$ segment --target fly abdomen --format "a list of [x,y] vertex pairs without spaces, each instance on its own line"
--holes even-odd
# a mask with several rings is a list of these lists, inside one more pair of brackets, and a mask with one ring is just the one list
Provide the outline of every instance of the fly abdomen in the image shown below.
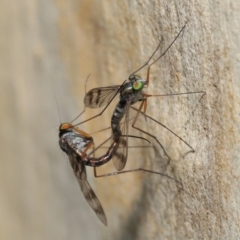
[[88,156],[83,159],[85,165],[91,166],[93,167],[97,167],[102,165],[106,163],[112,159],[113,155],[118,147],[119,143],[119,137],[117,140],[112,143],[108,150],[106,154],[105,153],[102,157],[96,158],[89,158]]
[[111,124],[112,130],[113,132],[117,130],[119,127],[121,120],[123,117],[126,111],[126,109],[127,101],[123,100],[124,101],[120,100],[117,105],[113,113],[111,120]]

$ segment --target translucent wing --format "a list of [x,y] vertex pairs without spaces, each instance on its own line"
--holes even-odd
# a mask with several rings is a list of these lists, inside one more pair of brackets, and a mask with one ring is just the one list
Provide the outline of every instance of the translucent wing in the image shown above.
[[82,192],[85,198],[102,223],[107,226],[107,219],[103,209],[97,197],[87,180],[86,169],[83,161],[82,160],[81,156],[77,155],[75,151],[71,149],[68,153],[70,163],[73,169],[73,171],[76,177]]
[[84,99],[84,103],[86,107],[93,108],[97,108],[105,106],[112,100],[119,90],[120,89],[121,85],[112,85],[114,86],[103,87],[91,89],[86,95]]
[[119,171],[121,171],[125,166],[127,161],[128,153],[128,136],[129,118],[129,111],[131,103],[132,102],[128,101],[126,107],[125,117],[123,123],[121,124],[122,126],[121,130],[122,134],[119,139],[119,143],[118,147],[114,153],[113,156],[113,161],[115,168]]
[[81,180],[77,178],[79,184],[85,198],[93,210],[96,214],[100,221],[106,226],[107,226],[107,219],[103,209],[100,202],[99,201],[96,195],[93,190],[89,184],[87,180]]

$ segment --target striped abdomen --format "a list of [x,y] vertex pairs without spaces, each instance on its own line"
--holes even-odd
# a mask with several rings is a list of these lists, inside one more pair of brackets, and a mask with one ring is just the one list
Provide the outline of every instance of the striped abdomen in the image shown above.
[[117,132],[118,134],[120,133],[121,135],[120,126],[119,128],[120,124],[120,123],[126,111],[127,105],[127,101],[123,100],[120,100],[117,105],[113,113],[111,120],[111,125],[114,136]]

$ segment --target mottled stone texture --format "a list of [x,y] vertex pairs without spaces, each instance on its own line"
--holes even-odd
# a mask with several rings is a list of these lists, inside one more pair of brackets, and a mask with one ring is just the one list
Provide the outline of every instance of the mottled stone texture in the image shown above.
[[[1,99],[0,103],[1,119],[1,162],[0,239],[117,239],[121,240],[132,239],[238,239],[240,235],[239,218],[240,194],[239,165],[240,63],[240,1],[136,1],[59,0],[19,1],[12,2],[3,0],[0,9],[0,33]],[[92,171],[88,171],[88,177],[104,208],[108,219],[107,229],[100,223],[83,198],[66,157],[59,149],[57,143],[58,126],[60,122],[71,121],[83,108],[84,87],[87,76],[91,74],[87,88],[121,84],[131,73],[145,62],[162,40],[157,56],[170,44],[185,23],[187,27],[164,57],[151,67],[150,83],[146,93],[161,94],[204,90],[206,94],[202,99],[200,93],[183,96],[159,97],[149,98],[148,103],[147,114],[159,121],[184,139],[195,149],[195,153],[189,153],[189,147],[165,129],[149,119],[139,118],[137,125],[153,135],[159,140],[170,157],[169,163],[162,149],[154,139],[131,129],[131,134],[144,136],[151,141],[150,148],[146,141],[130,140],[130,146],[147,146],[147,147],[130,148],[127,169],[142,167],[170,175],[182,182],[184,190],[172,180],[156,175],[145,173],[130,173],[112,177],[94,179]],[[103,115],[95,120],[79,127],[90,133],[110,125],[110,118],[116,101]],[[110,135],[109,131],[94,135],[96,145]],[[87,111],[80,119],[84,120],[100,111],[96,109]],[[109,163],[101,172],[114,171],[113,164]],[[146,77],[147,68],[145,68],[138,73]]]

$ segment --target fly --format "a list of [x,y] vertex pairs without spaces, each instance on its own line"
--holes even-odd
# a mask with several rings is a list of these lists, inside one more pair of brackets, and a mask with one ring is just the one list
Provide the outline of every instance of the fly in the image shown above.
[[89,164],[95,167],[94,161],[86,161],[86,154],[89,149],[94,147],[93,138],[85,132],[80,130],[76,128],[73,128],[71,124],[65,123],[60,125],[59,130],[59,144],[61,149],[68,155],[69,161],[74,173],[75,177],[76,177],[81,190],[85,198],[102,223],[106,226],[107,224],[107,219],[102,206],[96,195],[93,190],[89,184],[87,180],[87,176],[86,169],[85,165]]
[[[156,53],[160,46],[161,41],[153,53],[150,57],[147,62],[129,76],[128,80],[126,80],[120,85],[116,85],[91,89],[86,95],[84,99],[85,107],[96,108],[105,106],[103,110],[98,114],[75,125],[76,126],[95,118],[101,115],[109,105],[112,101],[119,93],[120,99],[115,109],[111,119],[111,125],[112,129],[113,137],[119,136],[120,131],[122,134],[119,145],[122,146],[117,149],[114,155],[113,161],[116,169],[120,171],[125,167],[127,159],[128,153],[128,132],[129,112],[130,108],[134,109],[137,113],[132,123],[132,127],[148,135],[156,140],[163,150],[168,159],[170,160],[170,158],[162,145],[157,138],[153,135],[135,126],[135,124],[139,116],[139,113],[144,114],[145,118],[149,118],[159,124],[165,128],[177,137],[187,145],[191,149],[191,153],[195,151],[186,141],[172,131],[166,126],[146,114],[147,104],[147,98],[157,96],[159,97],[177,95],[196,94],[202,93],[201,99],[205,95],[205,91],[188,92],[184,93],[166,94],[159,95],[147,94],[144,93],[143,88],[148,86],[150,79],[150,69],[153,64],[157,62],[160,58],[164,56],[168,50],[174,43],[184,29],[185,27],[184,25],[172,42],[163,53],[159,56],[150,64],[149,63],[152,59]],[[142,69],[148,65],[146,79],[144,79],[139,76],[135,74]],[[140,107],[137,109],[131,106],[137,102],[141,102]],[[125,117],[123,124],[122,130],[120,130],[120,121]]]

